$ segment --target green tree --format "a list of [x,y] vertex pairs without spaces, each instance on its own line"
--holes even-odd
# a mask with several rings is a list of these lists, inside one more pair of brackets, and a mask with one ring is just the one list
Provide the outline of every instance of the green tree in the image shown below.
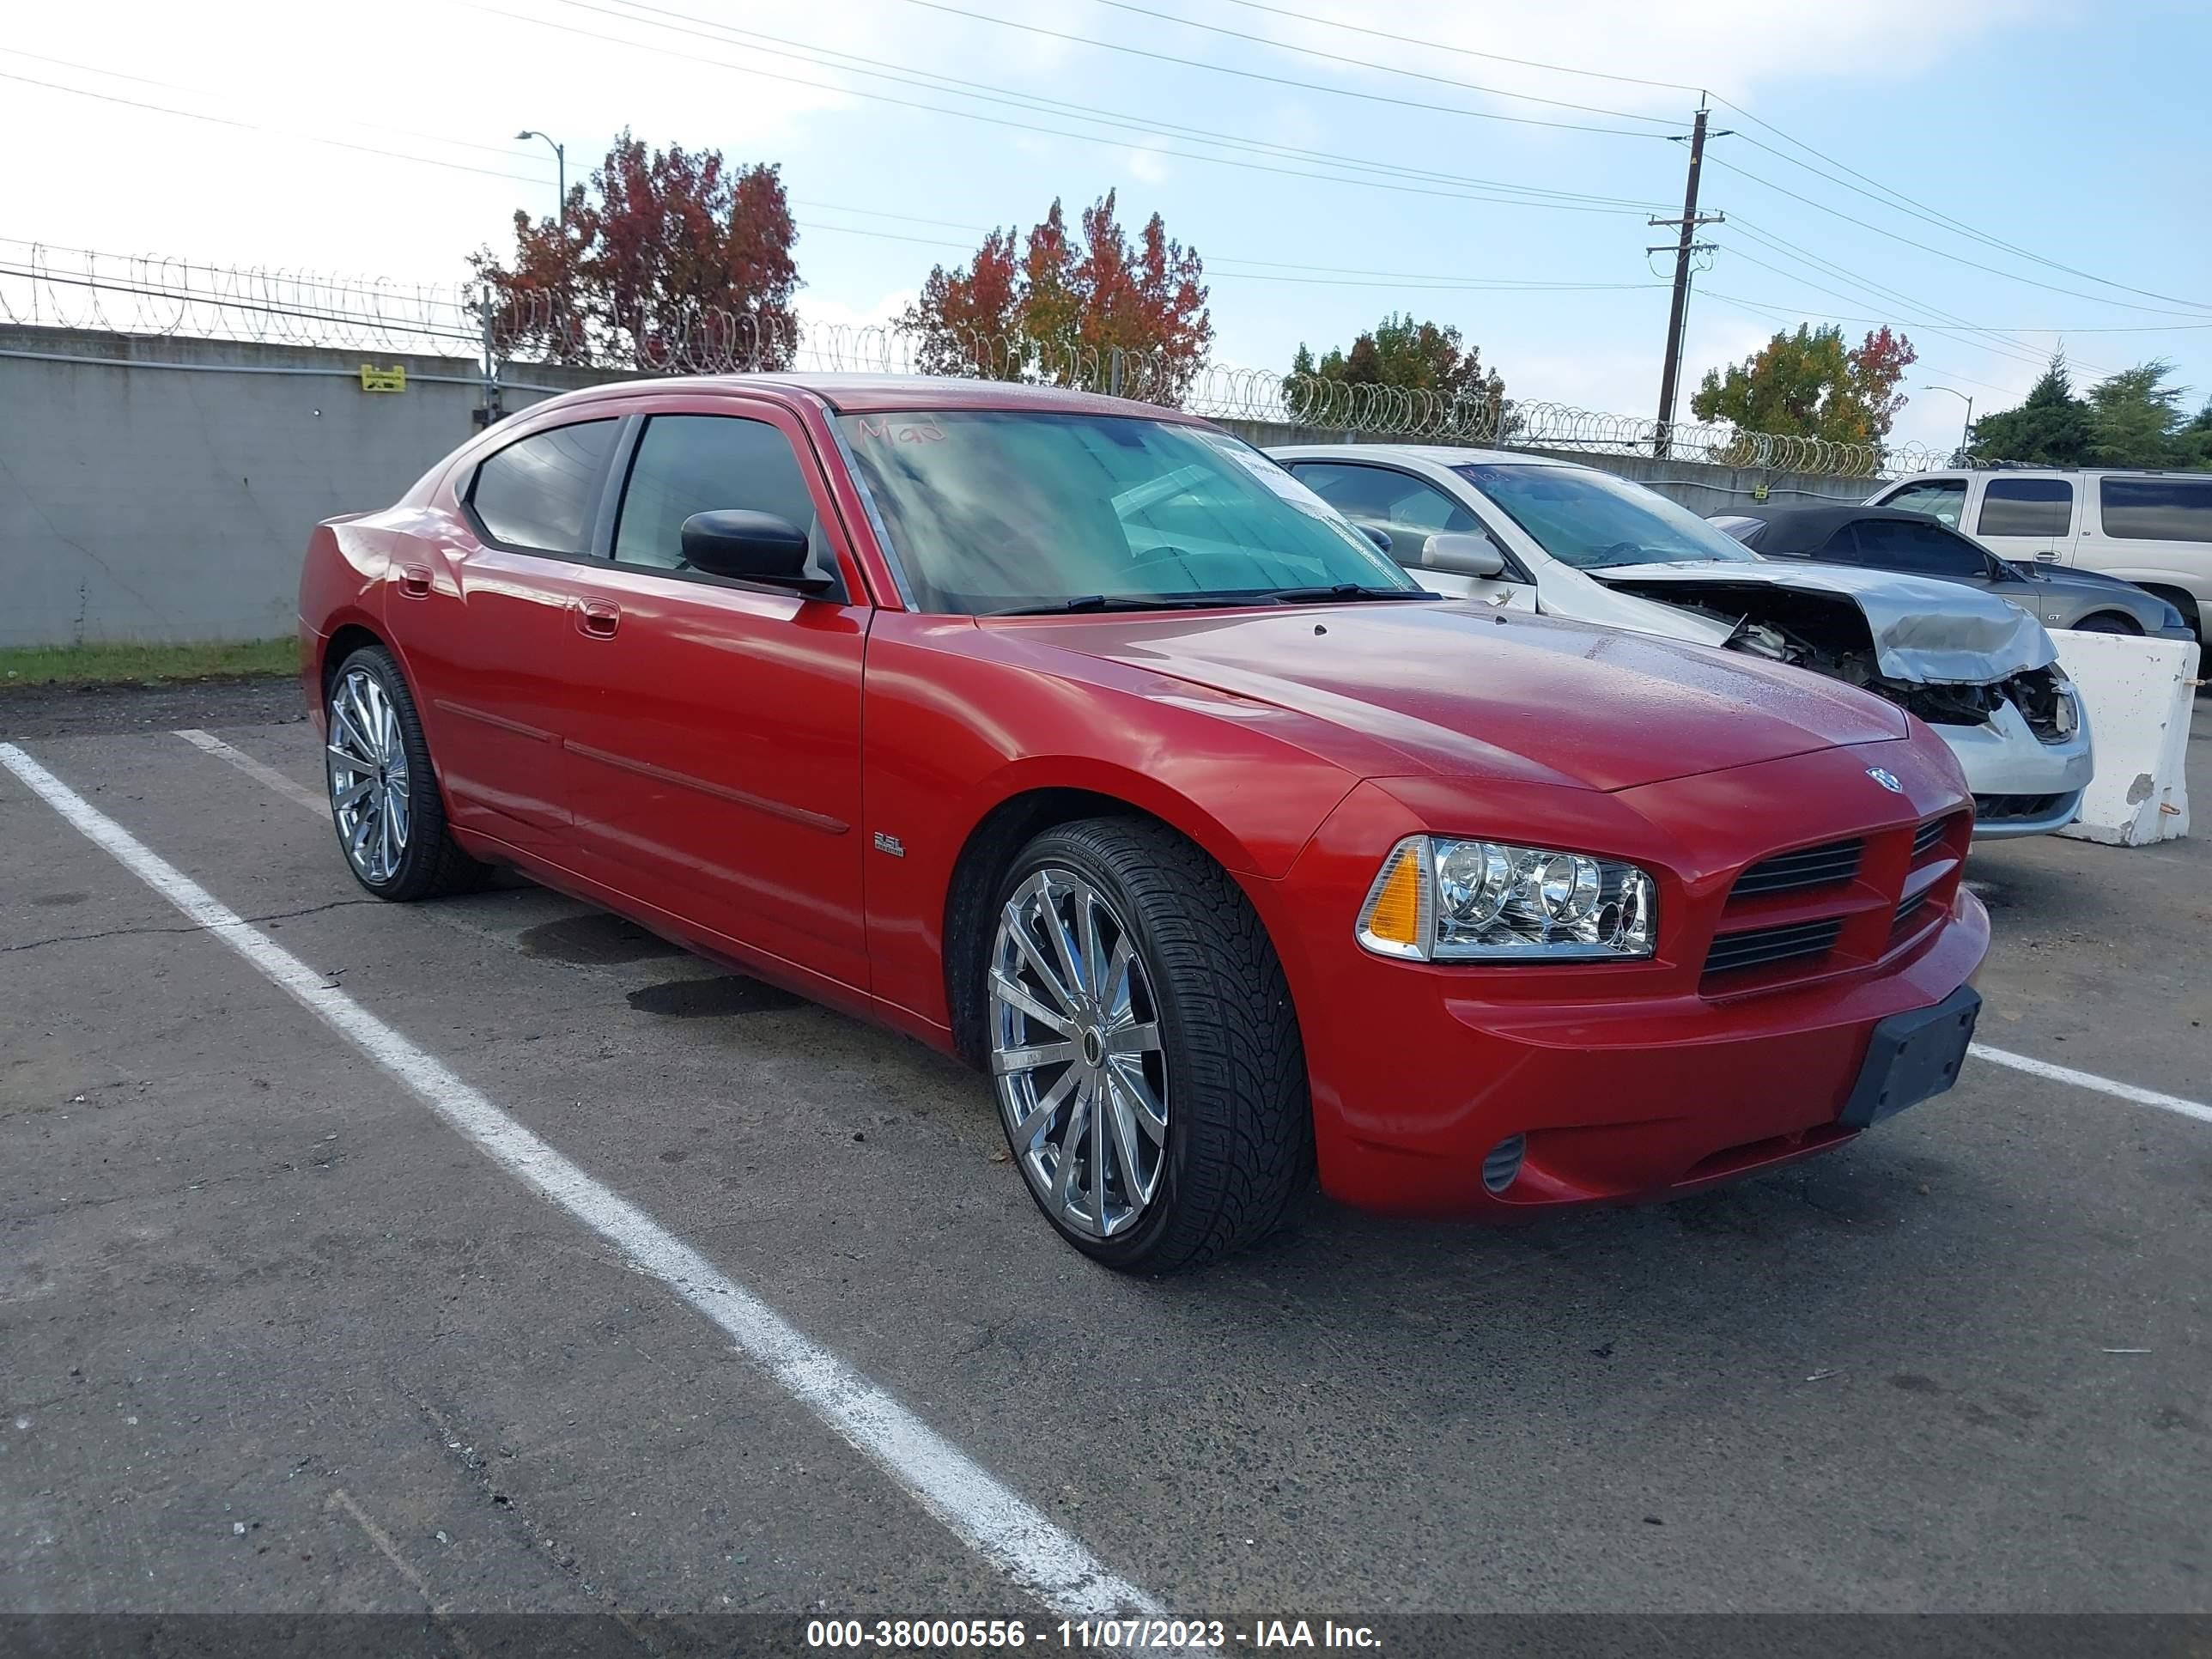
[[2095,438],[2095,420],[2088,404],[2075,394],[2063,350],[2054,353],[2045,370],[2021,406],[1985,416],[1973,423],[1968,454],[1976,460],[2009,460],[2047,466],[2069,467],[2085,465]]
[[2063,354],[2057,354],[2022,404],[1976,422],[1970,452],[1976,459],[2014,461],[2050,466],[2212,467],[2212,404],[2185,423],[2182,410],[2188,389],[2167,384],[2173,365],[2166,360],[2151,360],[2112,374],[2092,386],[2086,398],[2074,393]]
[[1885,438],[1906,400],[1898,389],[1906,368],[1917,359],[1910,340],[1885,326],[1867,335],[1858,347],[1846,348],[1840,327],[1801,325],[1795,332],[1780,331],[1742,364],[1707,371],[1691,404],[1698,421],[1726,421],[1744,431],[1861,443],[1877,443]]
[[1295,354],[1284,390],[1290,393],[1302,376],[1351,386],[1383,386],[1431,393],[1448,402],[1454,431],[1503,443],[1520,424],[1506,406],[1504,381],[1496,371],[1483,369],[1479,346],[1467,344],[1458,328],[1394,313],[1386,315],[1374,329],[1359,333],[1348,349],[1333,348],[1318,360],[1303,342]]
[[2177,465],[2195,470],[2212,471],[2212,399],[2208,399],[2204,408],[2176,434]]
[[2168,360],[2154,359],[2111,375],[2094,386],[2088,397],[2095,428],[2090,454],[2094,464],[2112,466],[2157,467],[2174,465],[2179,461],[2179,435],[2183,425],[2182,402],[2187,389],[2165,384],[2173,367]]

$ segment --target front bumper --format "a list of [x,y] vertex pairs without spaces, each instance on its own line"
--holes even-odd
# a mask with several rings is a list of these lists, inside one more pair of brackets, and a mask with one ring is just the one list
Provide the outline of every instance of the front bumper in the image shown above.
[[1930,726],[1956,757],[1978,807],[1974,838],[1985,841],[2049,833],[2072,821],[2094,772],[2094,750],[2087,711],[2076,699],[2078,725],[2072,736],[2057,744],[2040,741],[2013,704],[2003,702],[1993,720],[1978,726],[1937,724]]
[[[1832,1148],[1857,1133],[1841,1121],[1879,1021],[1942,1003],[1973,975],[1988,947],[1987,915],[1959,882],[1963,825],[1937,856],[1944,872],[1920,918],[1891,933],[1888,910],[1869,918],[1873,944],[1792,973],[1717,983],[1703,966],[1723,901],[1743,867],[1780,849],[1866,834],[1869,879],[1899,880],[1913,828],[1964,808],[1954,773],[1924,739],[1829,751],[1608,795],[1532,786],[1480,791],[1500,822],[1461,823],[1434,780],[1393,780],[1355,788],[1281,883],[1251,884],[1290,977],[1307,1054],[1322,1185],[1335,1199],[1381,1212],[1500,1218],[1547,1207],[1633,1200],[1684,1191]],[[1651,962],[1498,967],[1406,963],[1370,955],[1352,940],[1353,919],[1382,851],[1412,830],[1504,835],[1509,823],[1516,838],[1638,859],[1662,866],[1660,947]],[[1485,1157],[1516,1134],[1525,1138],[1518,1176],[1499,1192],[1484,1183]],[[1875,763],[1902,779],[1904,797],[1883,795],[1864,775]]]

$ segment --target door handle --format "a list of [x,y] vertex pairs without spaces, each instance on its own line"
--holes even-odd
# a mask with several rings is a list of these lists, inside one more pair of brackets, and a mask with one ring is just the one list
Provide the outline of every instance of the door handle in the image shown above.
[[427,567],[415,566],[402,567],[400,574],[400,592],[404,598],[421,599],[429,596],[432,582],[432,573]]
[[620,620],[619,608],[610,601],[589,600],[580,603],[577,612],[577,622],[580,630],[590,637],[611,639],[617,632]]

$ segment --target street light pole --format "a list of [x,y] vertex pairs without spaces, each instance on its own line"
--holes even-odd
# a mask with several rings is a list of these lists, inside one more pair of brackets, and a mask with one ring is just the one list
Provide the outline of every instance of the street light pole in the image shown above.
[[565,229],[566,196],[565,183],[565,147],[551,138],[550,135],[533,130],[524,130],[516,135],[518,140],[541,138],[553,149],[556,158],[556,175],[558,193],[557,222]]
[[1971,444],[1973,399],[1972,396],[1947,386],[1929,385],[1922,386],[1921,390],[1942,392],[1961,398],[1966,406],[1966,416],[1958,454],[1962,462]]

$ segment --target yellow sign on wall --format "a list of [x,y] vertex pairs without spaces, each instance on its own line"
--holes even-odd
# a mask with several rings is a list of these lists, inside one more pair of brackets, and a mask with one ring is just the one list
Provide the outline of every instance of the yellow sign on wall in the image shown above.
[[361,389],[366,392],[404,392],[406,388],[405,369],[402,364],[381,369],[364,362],[359,369]]

